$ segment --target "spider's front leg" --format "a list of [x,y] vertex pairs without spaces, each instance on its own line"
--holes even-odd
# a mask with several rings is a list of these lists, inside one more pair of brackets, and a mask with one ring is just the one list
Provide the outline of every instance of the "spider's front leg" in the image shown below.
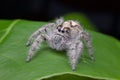
[[28,53],[26,61],[29,62],[32,58],[39,48],[39,46],[40,46],[42,41],[45,40],[49,40],[49,36],[48,38],[47,34],[42,34],[38,36],[34,41],[29,50],[29,53]]
[[78,61],[81,56],[83,48],[83,43],[81,42],[77,42],[75,43],[71,43],[71,44],[68,49],[67,52],[67,54],[69,58],[71,64],[72,70],[75,70],[76,68],[76,64],[77,66]]
[[30,46],[35,39],[41,34],[46,32],[46,29],[55,25],[54,23],[50,23],[48,24],[43,26],[32,34],[28,40],[26,44],[26,46]]
[[82,32],[81,35],[83,39],[84,39],[89,50],[89,53],[92,61],[94,61],[94,58],[93,47],[92,47],[90,35],[86,32]]

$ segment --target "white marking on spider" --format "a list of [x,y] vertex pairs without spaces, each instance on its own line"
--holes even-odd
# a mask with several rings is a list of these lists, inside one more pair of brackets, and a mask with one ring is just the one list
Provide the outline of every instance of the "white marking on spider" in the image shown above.
[[76,21],[71,20],[65,21],[64,22],[63,18],[60,18],[58,19],[53,23],[50,23],[43,26],[32,34],[26,44],[27,46],[31,46],[29,50],[29,51],[26,61],[29,62],[32,58],[36,52],[39,48],[39,45],[40,47],[42,41],[44,41],[48,43],[51,48],[58,50],[65,50],[67,53],[67,57],[68,55],[71,64],[72,70],[75,70],[76,68],[76,64],[77,64],[79,59],[81,56],[84,44],[83,46],[83,41],[84,39],[89,50],[89,55],[90,53],[91,60],[94,60],[93,50],[92,48],[91,41],[90,37],[88,33],[84,31],[80,24]]

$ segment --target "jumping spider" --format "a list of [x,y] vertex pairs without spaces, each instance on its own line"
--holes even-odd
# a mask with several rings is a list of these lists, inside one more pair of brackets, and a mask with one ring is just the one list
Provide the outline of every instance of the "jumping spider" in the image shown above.
[[78,63],[78,59],[79,59],[82,53],[83,47],[83,40],[85,41],[87,46],[89,50],[89,55],[90,53],[91,60],[94,60],[93,51],[91,43],[90,37],[88,33],[84,31],[80,24],[76,21],[70,20],[64,21],[63,18],[61,18],[57,19],[54,23],[50,23],[46,25],[43,26],[32,34],[26,44],[28,46],[32,45],[31,46],[26,60],[28,63],[32,58],[36,52],[39,48],[39,45],[40,47],[42,41],[44,41],[48,43],[51,48],[58,50],[65,50],[67,53],[67,57],[68,55],[71,64],[72,70],[75,70],[76,68],[76,64]]

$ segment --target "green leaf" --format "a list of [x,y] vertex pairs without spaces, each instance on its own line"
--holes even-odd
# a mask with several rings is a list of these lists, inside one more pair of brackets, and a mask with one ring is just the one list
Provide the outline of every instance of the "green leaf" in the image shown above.
[[[78,65],[77,66],[76,71],[72,71],[67,57],[65,53],[66,52],[57,51],[52,49],[45,43],[43,43],[41,48],[36,54],[30,63],[26,63],[26,58],[29,48],[25,46],[25,44],[29,37],[32,33],[43,25],[48,23],[43,22],[39,22],[20,20],[16,20],[12,22],[11,23],[5,30],[5,34],[0,38],[0,77],[1,80],[38,80],[42,79],[53,80],[58,80],[62,79],[67,80],[74,80],[86,80],[90,79],[93,80],[98,79],[115,80],[119,80],[120,78],[120,67],[119,63],[120,59],[120,53],[119,55],[120,49],[120,42],[117,40],[109,36],[96,32],[89,30],[87,30],[90,34],[92,38],[92,43],[94,48],[95,58],[95,62],[92,62],[90,61],[88,53],[87,48],[84,49],[82,57],[79,61]],[[0,23],[1,24],[2,24],[1,20]]]
[[12,22],[14,21],[12,20],[0,20],[0,31],[5,29],[8,28],[8,27],[11,23]]
[[6,30],[8,26],[9,26],[12,21],[13,20],[0,20],[0,37],[2,37]]
[[[1,32],[0,33],[2,34],[0,35],[1,38],[0,38],[0,44],[4,39],[9,34],[14,25],[20,20],[15,20],[14,22],[12,22],[12,24],[10,24],[8,27],[7,24],[5,24],[5,23],[10,23],[10,21],[7,21],[8,22],[2,21],[2,24],[4,23],[5,24],[5,27],[2,26],[1,28]],[[3,35],[3,33],[5,34]],[[6,28],[4,29],[4,28]],[[7,28],[6,27],[7,27]]]

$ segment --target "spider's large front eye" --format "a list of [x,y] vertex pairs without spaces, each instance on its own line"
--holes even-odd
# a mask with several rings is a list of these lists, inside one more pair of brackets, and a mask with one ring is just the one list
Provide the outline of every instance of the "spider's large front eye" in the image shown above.
[[66,31],[63,30],[60,32],[64,33]]

